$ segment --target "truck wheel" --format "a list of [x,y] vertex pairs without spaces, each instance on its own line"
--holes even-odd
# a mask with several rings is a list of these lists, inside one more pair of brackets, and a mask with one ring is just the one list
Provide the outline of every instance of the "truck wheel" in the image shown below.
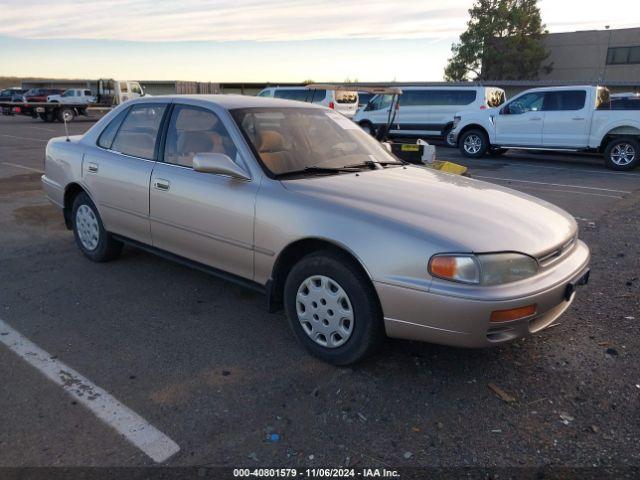
[[471,158],[479,158],[485,155],[489,147],[488,139],[485,133],[481,130],[476,129],[472,129],[463,133],[459,139],[458,145],[461,153],[465,156]]
[[97,209],[94,204],[86,193],[80,193],[76,197],[73,203],[72,214],[72,226],[75,239],[78,246],[84,255],[94,262],[105,262],[117,258],[120,254],[123,247],[122,243],[113,239],[111,235],[105,230]]
[[376,133],[375,129],[371,123],[367,121],[364,121],[359,123],[360,126],[364,132],[370,134],[370,135],[375,137]]
[[336,365],[347,365],[359,361],[374,351],[385,338],[382,316],[375,291],[369,280],[351,259],[341,254],[330,251],[322,251],[306,256],[293,267],[286,280],[284,290],[284,303],[289,323],[298,339],[310,353],[326,362]]
[[447,147],[454,148],[458,145],[456,143],[453,139],[453,135],[451,133],[453,128],[451,127],[447,127],[443,133],[443,139]]
[[613,140],[607,144],[604,153],[605,164],[607,168],[620,171],[634,169],[640,162],[640,143],[635,138],[622,137]]
[[65,107],[67,108],[61,108],[58,113],[58,120],[63,123],[66,119],[66,122],[72,122],[76,115],[74,108]]

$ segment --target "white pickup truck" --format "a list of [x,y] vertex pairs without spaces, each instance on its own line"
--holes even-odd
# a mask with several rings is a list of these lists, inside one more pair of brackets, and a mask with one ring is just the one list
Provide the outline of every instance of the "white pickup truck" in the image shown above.
[[96,99],[89,89],[72,88],[66,90],[61,94],[56,94],[47,96],[47,102],[61,103],[64,104],[84,104],[95,103]]
[[449,141],[457,144],[462,154],[471,158],[478,158],[486,154],[500,155],[508,149],[570,151],[589,151],[602,153],[607,167],[616,170],[631,170],[640,164],[640,110],[610,110],[609,90],[598,86],[567,86],[538,88],[524,91],[501,107],[483,110],[463,111],[456,113],[452,132]]

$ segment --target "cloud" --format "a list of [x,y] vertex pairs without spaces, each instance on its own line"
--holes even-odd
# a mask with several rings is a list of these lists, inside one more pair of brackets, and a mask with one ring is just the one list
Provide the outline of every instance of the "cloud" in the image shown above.
[[427,1],[423,0],[406,0],[399,2],[384,0],[332,0],[320,1],[300,0],[278,1],[244,0],[186,0],[182,1],[154,0],[113,0],[87,1],[65,0],[53,3],[40,0],[0,0],[0,35],[29,39],[71,39],[116,40],[152,42],[163,41],[289,41],[335,39],[395,39],[424,38],[437,40],[454,38],[463,30],[470,0]]

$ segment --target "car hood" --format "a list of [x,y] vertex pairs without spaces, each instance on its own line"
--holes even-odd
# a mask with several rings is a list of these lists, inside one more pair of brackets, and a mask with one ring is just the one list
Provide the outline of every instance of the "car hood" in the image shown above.
[[353,174],[345,174],[282,181],[285,188],[298,194],[315,197],[324,204],[330,203],[347,210],[411,229],[430,238],[439,237],[451,247],[466,252],[486,252],[515,251],[538,256],[565,243],[577,233],[577,225],[573,217],[558,207],[535,197],[494,184],[418,167],[410,166],[406,168],[396,167]]

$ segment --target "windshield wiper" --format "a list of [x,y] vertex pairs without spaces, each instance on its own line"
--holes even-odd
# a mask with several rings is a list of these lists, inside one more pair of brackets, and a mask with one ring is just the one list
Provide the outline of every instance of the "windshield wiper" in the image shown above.
[[376,168],[376,165],[384,166],[393,165],[406,165],[406,162],[396,161],[383,161],[379,162],[377,161],[369,160],[363,162],[344,166],[341,168],[354,168],[363,167]]
[[309,174],[326,174],[349,173],[353,173],[359,171],[355,168],[350,166],[340,167],[326,167],[310,166],[302,169],[289,171],[277,174],[276,176],[279,178],[287,176],[291,176]]

